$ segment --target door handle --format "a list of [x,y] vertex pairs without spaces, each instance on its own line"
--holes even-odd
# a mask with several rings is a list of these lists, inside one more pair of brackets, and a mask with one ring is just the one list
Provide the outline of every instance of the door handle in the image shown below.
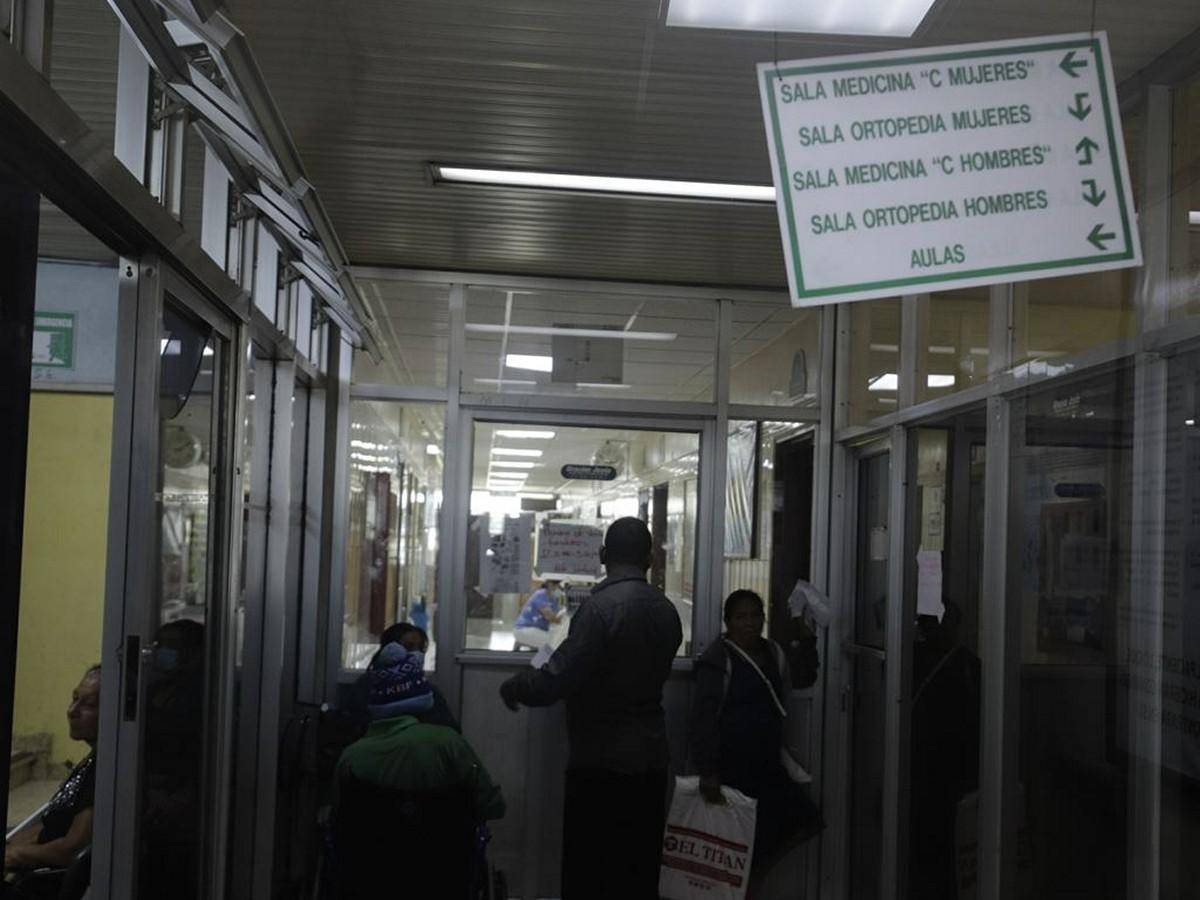
[[123,665],[124,671],[123,700],[123,720],[127,722],[133,722],[137,720],[142,672],[142,652],[140,635],[132,634],[126,637],[125,641]]

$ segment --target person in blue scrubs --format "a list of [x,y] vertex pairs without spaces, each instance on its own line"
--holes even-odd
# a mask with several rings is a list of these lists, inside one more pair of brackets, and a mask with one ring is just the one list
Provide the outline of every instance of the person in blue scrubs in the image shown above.
[[549,642],[549,630],[551,625],[560,621],[564,613],[559,580],[549,579],[532,594],[521,610],[514,625],[515,650],[531,649],[536,651]]

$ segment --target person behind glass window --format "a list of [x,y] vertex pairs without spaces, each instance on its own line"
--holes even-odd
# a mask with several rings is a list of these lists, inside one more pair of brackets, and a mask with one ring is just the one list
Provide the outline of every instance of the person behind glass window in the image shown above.
[[[98,730],[100,679],[100,665],[88,669],[74,690],[67,711],[70,738],[88,744],[89,754],[73,768],[46,805],[37,826],[24,829],[5,846],[5,868],[15,885],[15,897],[33,897],[48,888],[44,881],[35,889],[29,881],[22,887],[28,873],[37,868],[67,868],[81,851],[92,842],[96,758],[95,752]],[[48,896],[57,896],[57,887],[53,886]]]
[[963,612],[954,601],[945,601],[941,620],[931,615],[918,617],[913,658],[913,687],[910,768],[911,773],[910,834],[921,835],[921,840],[912,842],[909,863],[909,896],[938,900],[954,900],[958,897],[956,831],[960,800],[978,788],[981,666],[979,658],[961,642]]
[[164,623],[156,632],[152,660],[147,680],[145,710],[143,825],[141,831],[140,896],[170,896],[175,900],[188,900],[197,896],[200,875],[201,817],[200,791],[205,712],[205,658],[206,630],[203,622],[182,618]]
[[821,829],[820,815],[801,787],[791,778],[783,762],[786,710],[784,699],[791,680],[785,653],[777,643],[762,636],[765,617],[763,599],[750,589],[731,592],[724,605],[725,633],[698,659],[691,729],[691,758],[700,779],[700,792],[710,803],[724,803],[721,786],[726,785],[758,800],[753,865],[754,874],[764,874],[779,857]]
[[649,900],[656,897],[664,826],[669,753],[661,695],[683,637],[677,608],[662,592],[645,581],[651,561],[652,538],[644,521],[628,517],[616,520],[607,531],[600,557],[607,574],[571,619],[568,636],[541,669],[528,668],[501,685],[502,701],[515,712],[520,704],[543,707],[565,699],[569,747],[563,817],[562,897],[566,900]]
[[561,621],[565,611],[564,598],[559,579],[548,579],[530,597],[519,613],[514,626],[515,649],[529,649],[538,650],[549,641],[549,627]]

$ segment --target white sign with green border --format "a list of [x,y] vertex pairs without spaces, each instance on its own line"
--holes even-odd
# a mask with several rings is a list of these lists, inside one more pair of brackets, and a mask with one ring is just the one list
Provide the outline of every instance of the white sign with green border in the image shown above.
[[758,73],[792,302],[802,306],[1138,266],[1141,256],[1106,34],[1093,33],[761,64]]

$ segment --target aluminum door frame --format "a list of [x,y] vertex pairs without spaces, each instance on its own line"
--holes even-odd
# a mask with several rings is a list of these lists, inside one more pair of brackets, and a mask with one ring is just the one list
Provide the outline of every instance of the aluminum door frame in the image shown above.
[[461,669],[464,664],[510,663],[515,659],[506,651],[465,650],[465,574],[469,509],[474,451],[474,427],[477,422],[566,427],[584,427],[696,433],[700,439],[697,497],[696,551],[693,562],[693,657],[714,637],[707,622],[712,593],[712,567],[701,562],[710,558],[715,549],[711,498],[715,493],[718,482],[713,459],[716,440],[715,423],[712,419],[656,417],[590,413],[574,414],[489,407],[485,409],[467,407],[460,409],[455,442],[447,434],[446,493],[443,503],[443,540],[448,543],[450,565],[445,584],[439,591],[445,599],[439,605],[436,633],[439,642],[437,678],[454,709],[461,709]]
[[231,550],[240,544],[240,505],[232,502],[237,487],[235,457],[243,435],[241,394],[245,376],[240,349],[245,339],[245,326],[222,313],[159,257],[147,256],[140,260],[122,259],[119,264],[119,345],[127,351],[118,355],[114,395],[114,440],[111,466],[108,553],[102,647],[106,687],[101,693],[91,897],[95,900],[127,900],[137,895],[145,695],[142,668],[154,640],[158,561],[157,479],[160,460],[158,426],[161,316],[167,299],[210,327],[223,344],[228,361],[218,353],[213,394],[213,450],[216,457],[209,541],[210,593],[206,670],[206,721],[210,745],[204,763],[204,795],[213,798],[204,812],[200,872],[206,897],[222,897],[224,879],[232,707],[232,595],[238,579],[238,555]]

